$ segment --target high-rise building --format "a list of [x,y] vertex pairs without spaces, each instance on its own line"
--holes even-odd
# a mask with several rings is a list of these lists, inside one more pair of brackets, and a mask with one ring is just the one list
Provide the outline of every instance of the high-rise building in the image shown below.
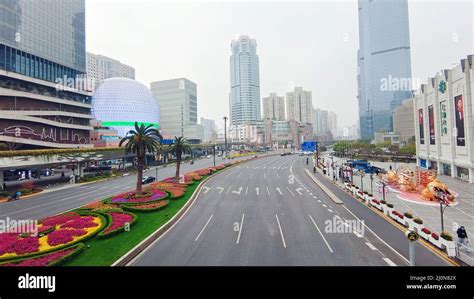
[[211,142],[217,139],[217,133],[216,129],[215,120],[203,118],[201,116],[200,123],[200,124],[203,128],[203,133],[204,131],[203,137],[203,141],[210,142]]
[[94,129],[90,126],[91,112],[91,95],[83,84],[82,78],[86,71],[85,54],[85,0],[77,0],[65,1],[59,0],[41,1],[17,0],[15,1],[0,1],[0,141],[13,145],[17,148],[38,148],[51,147],[66,148],[89,147],[89,133]]
[[408,7],[407,0],[385,1],[359,0],[358,4],[359,18],[359,48],[357,56],[358,62],[358,96],[360,131],[361,139],[373,139],[375,132],[384,131],[392,131],[391,118],[394,108],[400,105],[402,101],[411,96],[411,73],[409,28]]
[[312,109],[312,119],[311,123],[313,124],[313,132],[317,134],[326,133],[330,131],[328,123],[329,123],[328,118],[329,120],[329,113],[327,110],[323,110],[319,108],[315,108],[317,109]]
[[402,105],[401,105],[395,109],[392,117],[393,121],[393,131],[400,135],[400,140],[401,144],[415,143],[415,121],[413,117],[413,99],[408,99],[403,101]]
[[108,78],[121,77],[132,79],[135,79],[135,69],[132,67],[122,63],[119,61],[102,55],[98,55],[87,52],[87,58],[86,62],[87,74],[88,78],[93,80],[97,84]]
[[203,127],[197,123],[197,87],[195,83],[185,78],[174,79],[152,82],[150,88],[154,98],[158,101],[160,114],[160,126],[162,134],[166,137],[183,136],[191,142],[195,143],[203,140],[204,136]]
[[306,91],[301,87],[297,87],[291,92],[287,92],[286,97],[287,110],[288,116],[288,120],[294,120],[301,123],[312,123],[312,95],[311,91]]
[[257,45],[256,40],[252,39],[247,36],[240,36],[238,39],[231,42],[230,71],[230,85],[231,89],[229,97],[230,105],[230,125],[237,125],[247,123],[255,123],[261,119],[260,94],[259,59],[256,51]]
[[332,136],[336,136],[338,132],[337,118],[337,114],[331,111],[328,111],[328,130],[334,135]]
[[263,98],[263,119],[280,120],[285,120],[285,100],[283,96],[279,96],[275,93],[269,93],[271,94],[267,97]]

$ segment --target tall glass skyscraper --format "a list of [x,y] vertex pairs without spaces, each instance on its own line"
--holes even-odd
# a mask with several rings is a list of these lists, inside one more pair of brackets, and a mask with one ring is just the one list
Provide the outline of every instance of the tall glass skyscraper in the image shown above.
[[359,24],[358,77],[358,94],[360,133],[362,139],[373,139],[375,132],[392,130],[392,123],[391,118],[395,107],[399,106],[403,100],[411,96],[411,68],[408,8],[407,0],[359,0],[358,4]]
[[237,125],[245,123],[254,123],[261,119],[260,96],[259,63],[259,58],[256,51],[257,44],[255,39],[251,39],[247,36],[241,36],[236,40],[232,40],[231,47],[232,54],[230,58],[230,84],[231,88],[230,95],[230,125]]
[[52,147],[67,148],[90,147],[89,139],[91,114],[91,93],[78,86],[78,76],[84,82],[83,76],[86,72],[85,31],[85,0],[0,0],[0,141],[19,148],[37,148]]

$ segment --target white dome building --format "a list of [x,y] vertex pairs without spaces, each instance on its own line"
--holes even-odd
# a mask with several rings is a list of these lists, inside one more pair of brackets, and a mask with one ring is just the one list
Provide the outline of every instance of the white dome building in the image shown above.
[[144,85],[132,79],[126,78],[110,78],[104,80],[98,87],[93,96],[92,101],[92,114],[97,120],[101,121],[103,126],[115,129],[121,137],[125,136],[128,131],[133,129],[135,122],[147,125],[151,124],[159,129],[159,109],[157,101],[154,99],[149,89]]

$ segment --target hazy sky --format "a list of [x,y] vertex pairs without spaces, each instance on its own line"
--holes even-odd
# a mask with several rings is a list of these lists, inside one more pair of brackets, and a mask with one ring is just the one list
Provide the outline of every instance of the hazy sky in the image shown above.
[[[272,91],[284,96],[292,84],[313,91],[313,106],[334,111],[338,114],[339,126],[348,126],[356,123],[358,116],[356,75],[357,71],[358,27],[357,1],[199,1],[121,0],[86,0],[87,51],[111,57],[136,68],[136,79],[149,87],[149,82],[180,77],[185,77],[197,83],[198,93],[198,117],[214,118],[220,123],[223,116],[228,115],[229,71],[230,41],[240,35],[249,35],[257,40],[257,51],[260,58],[260,76],[261,96],[265,97]],[[415,0],[409,2],[412,76],[422,82],[442,69],[450,67],[473,52],[473,5],[471,1],[431,1]]]

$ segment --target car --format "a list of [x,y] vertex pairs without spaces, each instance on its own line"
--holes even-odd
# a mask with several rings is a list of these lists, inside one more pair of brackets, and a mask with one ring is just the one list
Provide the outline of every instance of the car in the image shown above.
[[146,184],[150,183],[155,182],[156,178],[153,176],[146,176],[142,178],[142,184]]
[[212,158],[214,156],[210,155],[207,155],[207,158]]

